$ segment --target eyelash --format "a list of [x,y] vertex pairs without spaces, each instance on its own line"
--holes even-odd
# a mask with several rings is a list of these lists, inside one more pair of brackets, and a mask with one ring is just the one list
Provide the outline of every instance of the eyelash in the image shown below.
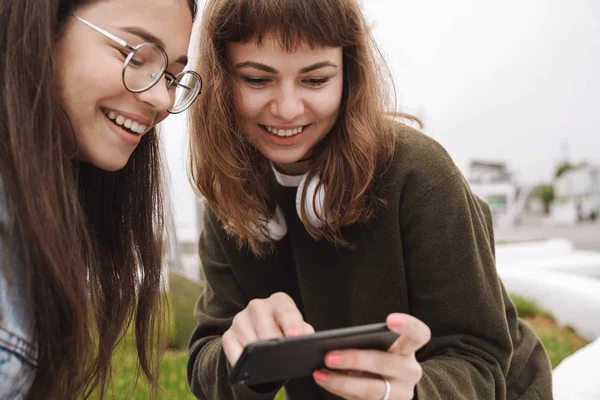
[[[242,77],[243,81],[252,87],[259,88],[263,87],[272,80],[266,78],[262,78]],[[331,79],[328,77],[321,78],[308,78],[303,81],[307,85],[311,87],[317,88],[322,86],[327,83]]]
[[[131,65],[138,67],[143,66],[143,61],[141,62],[135,59],[135,58],[130,61]],[[127,59],[128,53],[126,53],[122,50],[118,49],[116,50],[122,55],[123,59]],[[170,75],[165,75],[166,83],[168,85],[174,79],[169,76]],[[176,84],[171,86],[171,90],[176,90],[178,85]]]
[[[129,62],[134,66],[139,67],[139,66],[143,66],[144,63],[139,61],[134,58]],[[124,60],[128,57],[129,53],[124,52],[123,50],[117,49],[117,50],[122,56]]]
[[307,83],[311,86],[319,87],[329,82],[330,78],[326,77],[322,77],[324,78],[311,78],[307,79]]
[[244,82],[253,87],[261,87],[269,80],[262,78],[257,78],[243,77]]

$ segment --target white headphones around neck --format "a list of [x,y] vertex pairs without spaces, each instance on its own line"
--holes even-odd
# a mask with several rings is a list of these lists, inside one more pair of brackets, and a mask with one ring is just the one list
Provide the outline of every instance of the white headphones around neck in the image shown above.
[[[327,221],[324,210],[325,191],[322,185],[319,188],[320,179],[318,175],[314,177],[306,184],[308,174],[298,175],[286,175],[280,172],[271,164],[273,170],[277,181],[280,185],[288,187],[297,187],[296,199],[295,203],[298,216],[301,217],[302,196],[304,191],[306,191],[305,213],[309,223],[316,228],[322,227]],[[266,241],[270,240],[279,241],[287,234],[287,226],[284,215],[279,205],[277,205],[274,215],[268,221],[265,226],[267,233],[266,237],[258,228],[256,231],[261,241]]]

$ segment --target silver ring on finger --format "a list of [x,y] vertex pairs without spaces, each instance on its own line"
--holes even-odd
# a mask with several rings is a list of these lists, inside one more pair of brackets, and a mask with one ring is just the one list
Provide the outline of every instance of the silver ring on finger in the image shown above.
[[384,382],[386,387],[385,389],[385,393],[381,400],[388,400],[390,399],[391,391],[391,385],[389,381],[387,379],[383,378],[382,377],[383,382]]

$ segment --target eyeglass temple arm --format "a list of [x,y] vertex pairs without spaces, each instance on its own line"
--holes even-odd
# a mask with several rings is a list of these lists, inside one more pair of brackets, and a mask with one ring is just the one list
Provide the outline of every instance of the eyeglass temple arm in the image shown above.
[[120,45],[130,50],[131,51],[135,50],[135,48],[128,44],[128,43],[107,31],[93,24],[82,18],[73,15],[73,17],[85,24],[99,33],[114,41]]
[[164,74],[168,76],[172,83],[173,84],[179,87],[182,87],[186,89],[191,90],[192,88],[180,83],[176,82],[177,77],[171,73],[167,71],[165,71]]
[[182,87],[191,91],[192,89],[192,88],[182,84],[178,83],[175,84],[179,87]]

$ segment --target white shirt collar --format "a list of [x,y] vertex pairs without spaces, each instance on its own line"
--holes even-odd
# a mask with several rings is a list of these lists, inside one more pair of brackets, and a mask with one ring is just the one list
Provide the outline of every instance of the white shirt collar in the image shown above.
[[277,182],[281,185],[287,187],[298,187],[303,178],[304,178],[305,174],[297,175],[288,175],[284,174],[277,170],[272,162],[270,164],[273,171],[275,175]]

